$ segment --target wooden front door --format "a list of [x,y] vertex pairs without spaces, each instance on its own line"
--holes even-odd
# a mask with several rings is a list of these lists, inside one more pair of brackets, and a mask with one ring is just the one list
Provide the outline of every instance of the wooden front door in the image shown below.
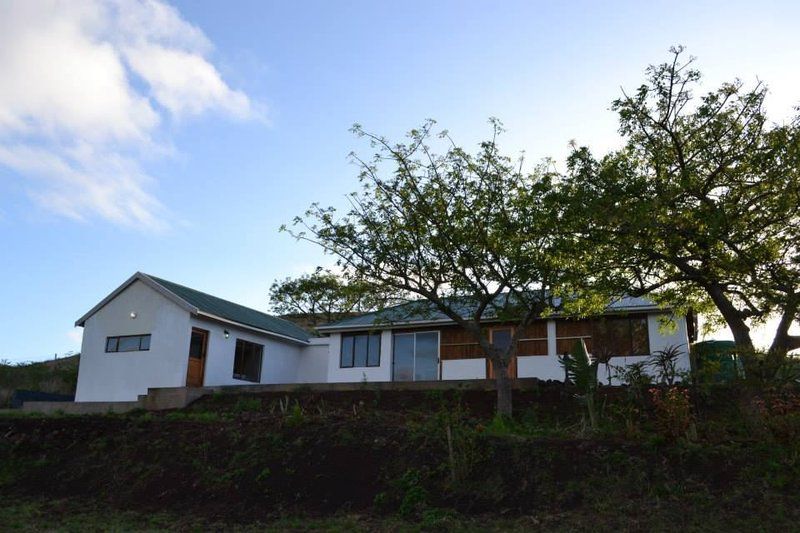
[[[498,327],[490,329],[490,342],[495,346],[502,349],[506,349],[511,342],[513,335],[513,328],[509,327]],[[507,371],[508,377],[514,379],[517,377],[517,365],[516,356],[511,359]],[[487,379],[494,379],[495,375],[492,361],[487,356]]]
[[208,331],[192,328],[191,337],[189,350],[188,365],[186,383],[186,387],[202,387],[204,379],[204,372],[208,340]]

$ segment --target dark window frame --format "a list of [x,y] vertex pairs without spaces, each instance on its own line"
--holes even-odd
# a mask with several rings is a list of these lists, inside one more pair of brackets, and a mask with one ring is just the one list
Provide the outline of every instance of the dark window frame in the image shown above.
[[[595,350],[599,349],[601,343],[608,343],[612,341],[625,341],[627,353],[611,353],[610,357],[643,357],[651,354],[650,336],[648,322],[648,314],[632,314],[630,315],[610,315],[597,320],[593,325],[591,339]],[[635,337],[636,329],[633,325],[637,321],[643,328],[639,331],[644,334],[638,343]],[[614,336],[611,327],[618,327],[624,324],[625,330],[622,336]],[[641,354],[636,348],[642,348]]]
[[[263,369],[264,345],[243,339],[237,337],[235,345],[232,379],[254,383],[260,383]],[[258,357],[258,366],[257,375],[254,380],[245,373],[237,373],[237,354],[241,345],[244,349],[250,347],[257,347],[259,352]],[[247,366],[243,361],[241,365]],[[249,354],[244,353],[243,357]]]
[[[382,336],[380,332],[368,332],[361,331],[350,333],[342,333],[340,341],[340,356],[339,358],[340,368],[375,368],[381,366],[381,352]],[[366,352],[365,357],[366,365],[355,365],[355,359],[356,337],[366,337]],[[372,343],[372,339],[377,339],[377,361],[370,365],[370,347]],[[349,365],[345,364],[344,358],[345,338],[353,339],[350,343]]]
[[[105,353],[125,353],[141,351],[149,351],[151,343],[151,334],[139,334],[135,335],[111,336],[106,337],[105,349]],[[125,350],[120,350],[119,348],[121,339],[138,338],[139,340],[137,349]],[[112,339],[114,342],[114,349],[109,349]],[[146,347],[142,347],[145,339],[147,338]]]

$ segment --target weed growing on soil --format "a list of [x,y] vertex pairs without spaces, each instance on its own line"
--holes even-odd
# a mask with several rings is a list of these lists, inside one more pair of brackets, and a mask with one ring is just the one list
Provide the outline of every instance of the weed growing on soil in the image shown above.
[[237,400],[232,409],[233,412],[238,413],[257,411],[261,410],[262,406],[260,398],[256,397],[250,397],[240,396]]
[[285,422],[288,427],[293,427],[298,426],[304,423],[306,419],[305,412],[296,399],[295,402],[292,406],[287,415],[285,419]]
[[401,500],[398,512],[402,517],[416,516],[420,514],[427,508],[429,496],[428,492],[421,484],[422,475],[417,469],[408,469],[396,483],[401,495]]

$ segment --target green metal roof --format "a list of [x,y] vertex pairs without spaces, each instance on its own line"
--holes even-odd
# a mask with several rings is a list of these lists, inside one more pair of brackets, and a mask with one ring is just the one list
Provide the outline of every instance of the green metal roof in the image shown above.
[[[433,322],[452,321],[448,317],[432,304],[424,300],[418,300],[401,304],[378,311],[344,319],[318,327],[319,331],[335,331],[339,329],[352,329],[358,327],[388,327],[392,325],[400,325],[418,322]],[[657,305],[647,299],[624,296],[610,302],[604,313],[638,312],[636,311],[656,309]],[[475,304],[465,297],[453,304],[453,308],[463,317],[470,317],[475,311]],[[497,318],[492,306],[488,306],[482,317],[485,321]],[[498,296],[498,306],[502,307],[508,294],[504,293]],[[553,302],[557,305],[561,302],[556,297]]]
[[153,276],[146,275],[152,280],[196,308],[201,312],[244,325],[252,327],[295,339],[307,343],[311,334],[293,323],[229,301]]

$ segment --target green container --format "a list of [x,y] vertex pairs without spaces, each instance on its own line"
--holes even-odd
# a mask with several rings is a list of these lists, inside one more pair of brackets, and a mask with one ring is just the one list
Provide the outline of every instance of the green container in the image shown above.
[[729,382],[741,377],[742,371],[734,342],[726,340],[711,340],[696,343],[691,346],[691,353],[693,361],[693,367],[700,380],[714,382]]

